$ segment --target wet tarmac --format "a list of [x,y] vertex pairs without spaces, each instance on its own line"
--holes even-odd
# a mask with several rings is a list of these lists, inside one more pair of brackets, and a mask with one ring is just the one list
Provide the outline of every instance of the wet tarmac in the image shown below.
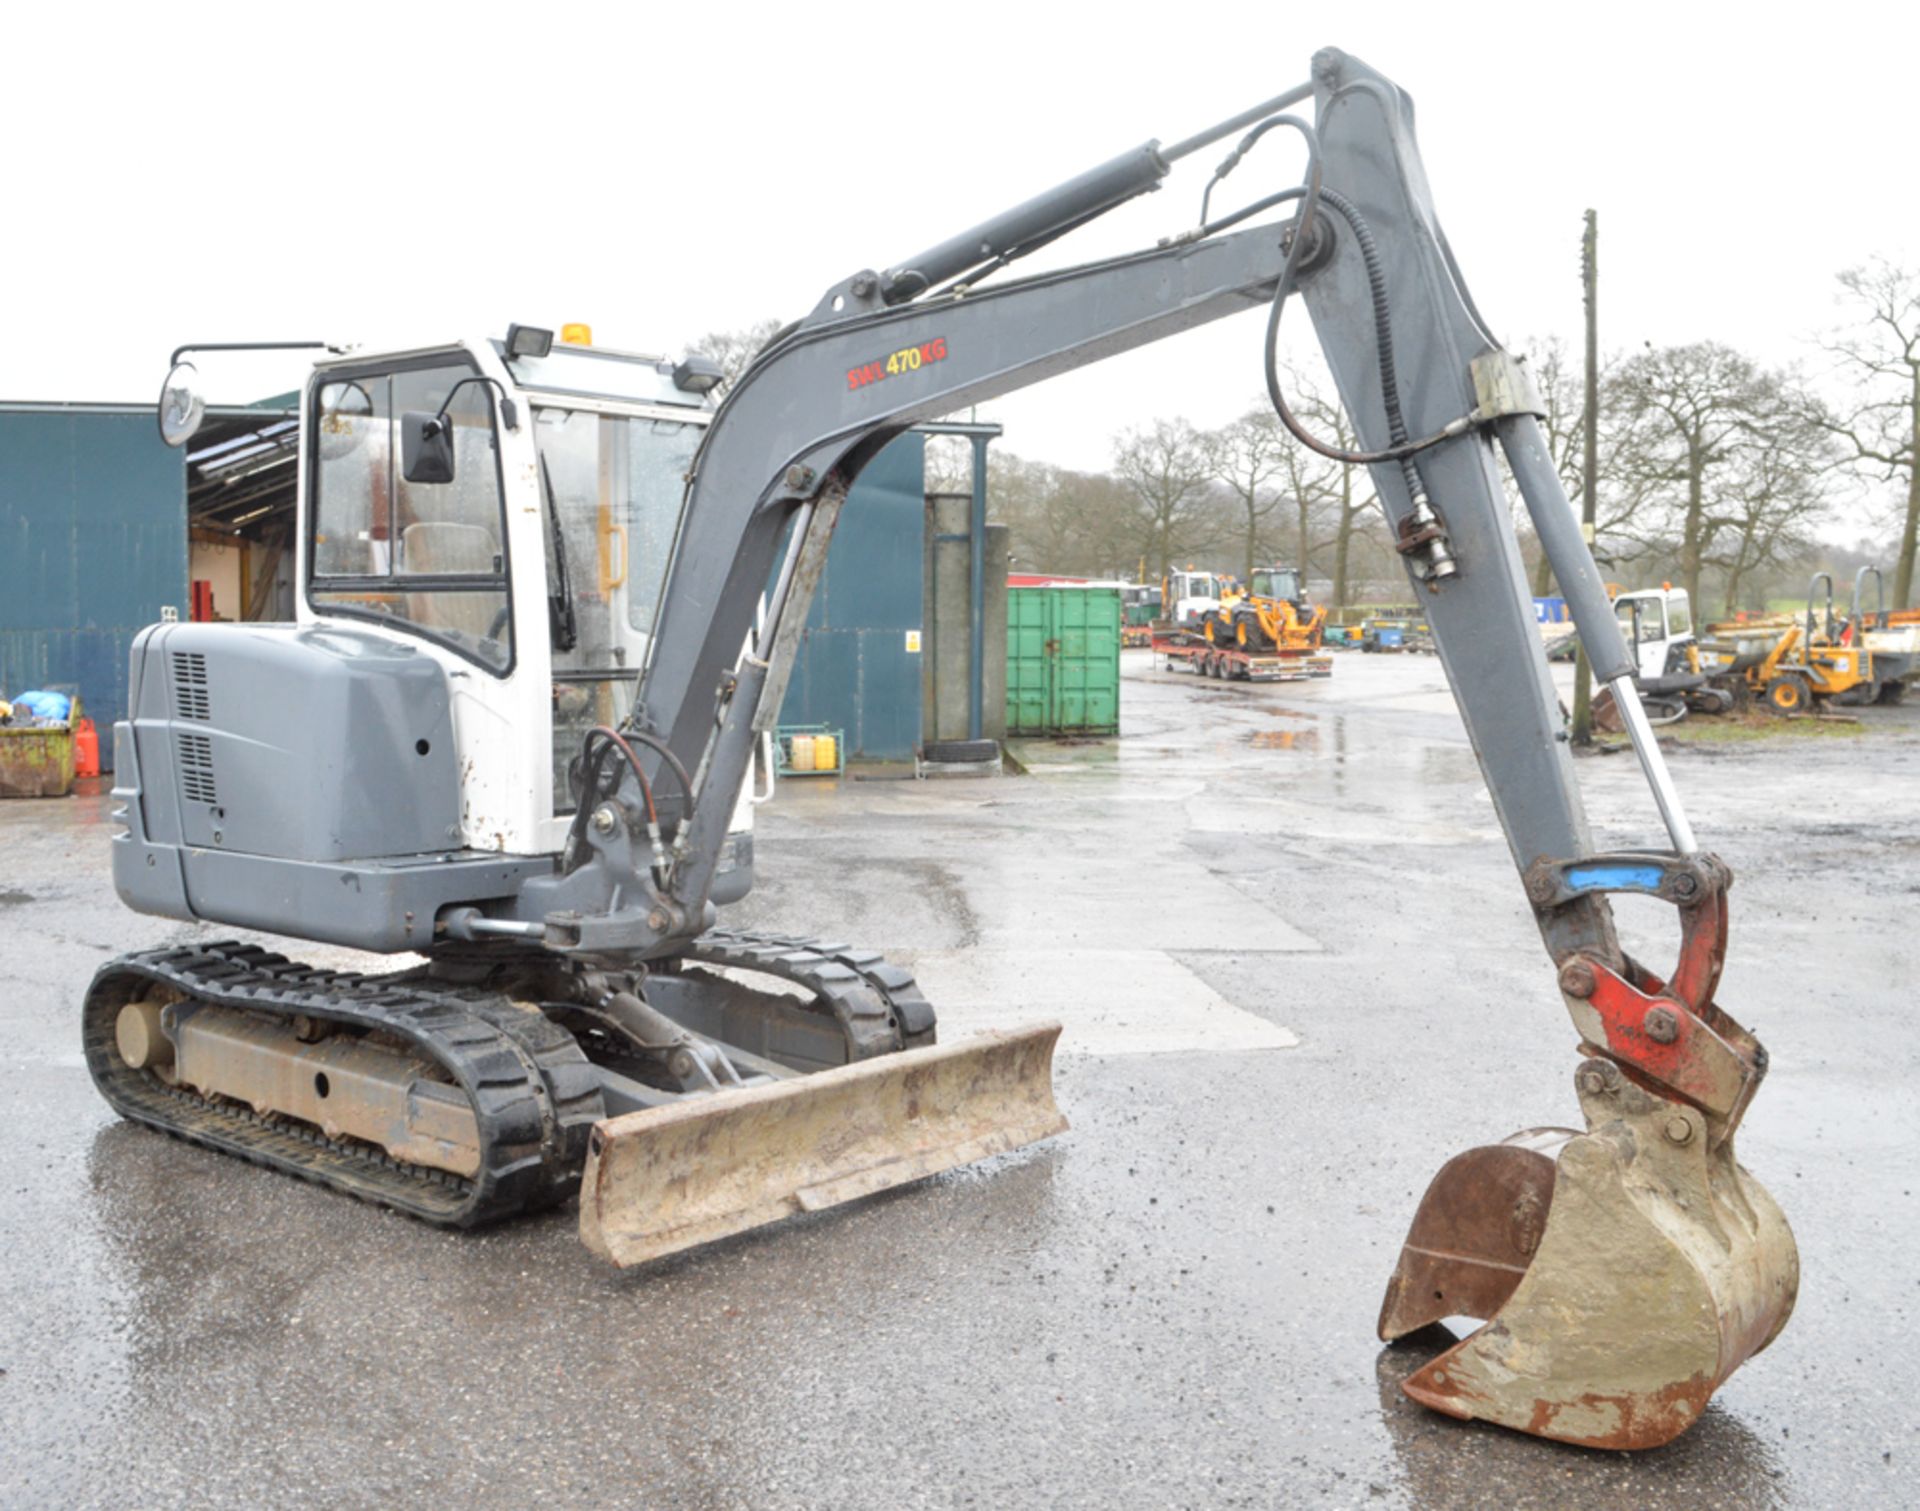
[[[1113,1506],[1849,1506],[1910,1504],[1920,1441],[1913,1340],[1920,1293],[1914,917],[1920,902],[1920,709],[1869,709],[1862,737],[1683,748],[1672,759],[1697,829],[1735,868],[1732,950],[1720,999],[1767,1041],[1774,1067],[1741,1133],[1742,1157],[1794,1222],[1805,1272],[1799,1311],[1775,1346],[1734,1376],[1692,1433],[1641,1456],[1585,1452],[1430,1416],[1394,1386],[1425,1354],[1373,1340],[1379,1294],[1420,1191],[1449,1154],[1524,1126],[1574,1118],[1572,1036],[1436,662],[1345,657],[1327,684],[1228,688],[1153,669],[1130,653],[1118,741],[1023,745],[1028,775],[956,781],[791,781],[760,815],[761,888],[740,911],[756,922],[849,937],[915,961],[953,1031],[1050,1012],[1066,1018],[1058,1085],[1073,1131],[1046,1146],[620,1275],[579,1248],[569,1213],[453,1236],[116,1122],[92,1092],[77,1048],[76,1003],[92,970],[120,950],[222,934],[128,914],[110,892],[107,797],[0,805],[5,1117],[0,1120],[0,1503],[8,1506],[520,1504],[706,1507]],[[1653,814],[1630,757],[1580,763],[1601,843],[1653,843]],[[1671,953],[1671,918],[1625,909],[1650,960]]]

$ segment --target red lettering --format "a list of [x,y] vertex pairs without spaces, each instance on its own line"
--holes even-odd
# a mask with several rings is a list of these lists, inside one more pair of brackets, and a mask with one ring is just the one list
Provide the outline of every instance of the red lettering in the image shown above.
[[[894,354],[892,358],[900,371],[907,371],[922,364],[945,360],[948,354],[946,339],[941,337]],[[890,377],[887,366],[888,359],[881,359],[847,370],[847,386],[849,391],[855,391]],[[902,359],[917,357],[919,361],[911,362]]]

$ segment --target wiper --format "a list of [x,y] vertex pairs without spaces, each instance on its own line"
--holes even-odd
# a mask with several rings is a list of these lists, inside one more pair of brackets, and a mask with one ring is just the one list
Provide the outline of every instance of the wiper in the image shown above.
[[571,651],[578,643],[577,615],[571,591],[569,564],[546,459],[543,453],[540,457],[540,470],[555,562],[553,591],[548,594],[551,633],[555,647],[562,652]]

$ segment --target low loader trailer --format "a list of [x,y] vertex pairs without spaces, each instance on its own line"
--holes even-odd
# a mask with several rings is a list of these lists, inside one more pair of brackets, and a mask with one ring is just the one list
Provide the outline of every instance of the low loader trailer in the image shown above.
[[1332,676],[1334,657],[1322,648],[1303,649],[1275,648],[1257,651],[1212,644],[1202,634],[1170,627],[1157,627],[1152,634],[1151,646],[1156,655],[1164,656],[1166,668],[1186,667],[1196,675],[1231,681],[1274,682],[1303,681]]

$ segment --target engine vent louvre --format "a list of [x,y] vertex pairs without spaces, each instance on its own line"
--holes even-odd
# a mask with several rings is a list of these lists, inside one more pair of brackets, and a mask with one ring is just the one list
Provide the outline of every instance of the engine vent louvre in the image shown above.
[[206,721],[211,717],[205,658],[203,653],[175,651],[172,657],[177,718]]
[[189,801],[213,804],[217,801],[210,737],[201,734],[176,733],[177,762],[182,795]]

